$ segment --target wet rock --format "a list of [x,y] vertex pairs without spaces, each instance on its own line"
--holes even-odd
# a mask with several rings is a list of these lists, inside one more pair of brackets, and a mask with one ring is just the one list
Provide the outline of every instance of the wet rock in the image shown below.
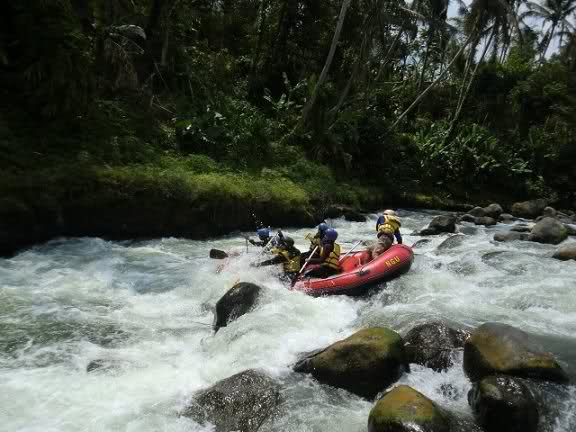
[[467,332],[453,329],[441,322],[430,322],[413,328],[404,336],[406,354],[409,362],[419,364],[430,368],[436,371],[442,371],[447,369],[453,364],[452,355],[454,351],[464,346],[465,341],[469,335]]
[[576,225],[566,224],[564,224],[565,229],[566,228],[568,236],[576,236]]
[[476,235],[478,232],[478,228],[471,226],[467,225],[469,226],[461,226],[459,227],[459,231],[461,234],[470,235]]
[[541,243],[554,244],[558,244],[565,240],[568,236],[566,228],[558,221],[556,219],[547,217],[543,219],[533,227],[529,236],[529,240]]
[[335,343],[315,354],[306,356],[297,363],[294,368],[295,372],[310,373],[316,379],[322,383],[345,389],[362,397],[373,398],[381,391],[396,381],[404,371],[408,369],[402,338],[395,332],[386,328],[367,328],[359,331],[347,338]]
[[537,379],[563,383],[569,381],[566,374],[551,354],[547,352],[529,335],[521,330],[505,324],[495,323],[486,323],[475,330],[465,344],[464,353],[464,370],[472,381],[477,381],[489,375],[499,374]]
[[529,234],[520,232],[511,231],[509,232],[501,232],[495,233],[494,238],[494,240],[499,242],[518,241],[527,241],[529,238]]
[[468,395],[468,400],[478,422],[487,432],[537,432],[539,421],[538,405],[529,389],[519,379],[506,376],[490,376],[474,384]]
[[532,227],[528,225],[524,224],[515,224],[510,230],[514,232],[517,232],[528,233],[531,231]]
[[563,246],[556,250],[553,255],[553,258],[564,261],[571,260],[576,260],[576,243],[572,243]]
[[557,216],[557,211],[553,208],[549,206],[547,207],[545,207],[542,214],[543,217],[549,217],[556,218]]
[[461,222],[464,222],[475,223],[477,217],[474,216],[469,214],[464,214],[460,219]]
[[420,240],[419,240],[412,245],[412,249],[419,248],[425,245],[430,243],[432,241],[428,239],[422,239]]
[[219,328],[224,327],[241,316],[249,312],[255,305],[263,290],[260,286],[251,283],[241,282],[230,289],[216,304],[214,329],[216,332]]
[[400,385],[386,393],[375,405],[370,412],[368,422],[368,432],[450,432],[450,421],[448,416],[432,401],[419,392],[408,386],[404,385]]
[[273,414],[280,401],[279,385],[267,375],[255,370],[246,370],[216,383],[215,385],[196,394],[187,408],[182,412],[183,416],[189,417],[201,424],[210,423],[214,425],[216,432],[230,432],[234,431],[247,432],[254,432],[258,430],[265,420]]
[[492,226],[497,224],[497,220],[491,217],[485,216],[487,217],[480,217],[476,218],[475,223],[477,225]]
[[504,213],[499,216],[498,220],[503,223],[512,223],[515,219],[515,217],[510,214],[506,213]]
[[529,218],[533,219],[542,214],[542,213],[547,205],[546,201],[542,199],[528,201],[515,203],[512,205],[511,212],[515,217]]
[[499,204],[493,203],[483,209],[485,214],[484,216],[492,218],[496,220],[498,220],[498,219],[503,212],[502,208]]
[[453,215],[440,215],[433,218],[428,227],[420,232],[421,235],[433,235],[441,233],[454,233],[456,229],[456,217]]
[[89,362],[86,368],[86,372],[90,373],[95,372],[119,372],[132,364],[128,361],[116,359],[97,359]]
[[366,221],[366,217],[360,213],[352,209],[346,209],[344,213],[344,217],[346,221],[355,222],[364,222]]
[[486,213],[484,208],[478,206],[476,207],[466,213],[469,215],[475,217],[482,217],[486,216]]
[[452,249],[461,245],[462,245],[466,237],[467,236],[460,234],[455,235],[451,236],[442,242],[437,248],[439,250],[443,250]]

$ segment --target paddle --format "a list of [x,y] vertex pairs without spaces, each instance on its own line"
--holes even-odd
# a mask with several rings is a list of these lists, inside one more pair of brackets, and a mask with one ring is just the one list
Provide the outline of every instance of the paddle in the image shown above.
[[296,282],[299,277],[303,272],[307,266],[310,260],[311,260],[318,249],[319,246],[316,246],[309,256],[300,270],[297,274],[293,279],[291,286],[294,286]]
[[339,259],[341,260],[343,259],[353,252],[357,246],[361,243],[362,243],[362,240],[360,240],[343,256]]

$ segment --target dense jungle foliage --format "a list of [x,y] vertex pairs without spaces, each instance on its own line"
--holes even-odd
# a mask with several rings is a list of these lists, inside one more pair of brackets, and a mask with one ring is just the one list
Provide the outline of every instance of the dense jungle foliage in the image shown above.
[[126,194],[144,190],[157,195],[208,193],[224,200],[229,196],[258,200],[280,200],[289,205],[331,201],[358,204],[372,194],[416,193],[466,200],[487,197],[518,198],[540,196],[572,206],[576,199],[576,34],[574,26],[576,0],[475,0],[458,3],[452,0],[251,0],[34,0],[4,3],[0,20],[0,187],[4,207],[63,201],[77,196],[93,200],[103,188]]

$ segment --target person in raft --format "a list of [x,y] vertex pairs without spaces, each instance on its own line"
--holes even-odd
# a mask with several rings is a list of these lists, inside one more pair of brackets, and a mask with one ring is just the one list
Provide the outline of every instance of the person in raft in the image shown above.
[[303,260],[307,260],[316,247],[318,247],[316,253],[317,255],[322,245],[322,240],[324,236],[326,231],[330,228],[328,226],[324,221],[318,225],[318,229],[315,235],[310,234],[306,235],[306,239],[310,241],[309,251],[302,253],[301,258]]
[[399,245],[402,244],[402,237],[400,232],[401,222],[395,211],[391,210],[385,210],[383,214],[377,219],[376,228],[378,240],[376,244],[371,248],[372,259],[374,259],[381,255],[392,246],[395,237]]
[[338,236],[337,230],[330,228],[325,231],[324,237],[322,239],[319,256],[311,258],[309,262],[311,264],[321,264],[318,268],[312,270],[306,273],[305,277],[312,278],[319,278],[323,279],[340,273],[341,269],[339,261],[340,257],[341,249],[339,244],[335,242]]
[[254,265],[257,266],[269,266],[282,264],[285,277],[291,281],[299,273],[301,266],[300,251],[294,245],[294,240],[290,237],[282,237],[282,239],[277,246],[270,251],[276,256],[273,258]]
[[270,234],[270,230],[267,228],[261,228],[256,231],[256,233],[259,237],[259,241],[255,241],[247,237],[245,238],[253,245],[263,247],[267,246],[271,239]]

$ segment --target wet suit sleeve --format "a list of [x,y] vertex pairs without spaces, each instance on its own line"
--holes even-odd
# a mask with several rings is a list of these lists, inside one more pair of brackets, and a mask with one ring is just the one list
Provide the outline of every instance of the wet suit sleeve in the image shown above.
[[394,235],[396,239],[398,244],[402,244],[402,237],[399,229],[397,229],[394,234]]

